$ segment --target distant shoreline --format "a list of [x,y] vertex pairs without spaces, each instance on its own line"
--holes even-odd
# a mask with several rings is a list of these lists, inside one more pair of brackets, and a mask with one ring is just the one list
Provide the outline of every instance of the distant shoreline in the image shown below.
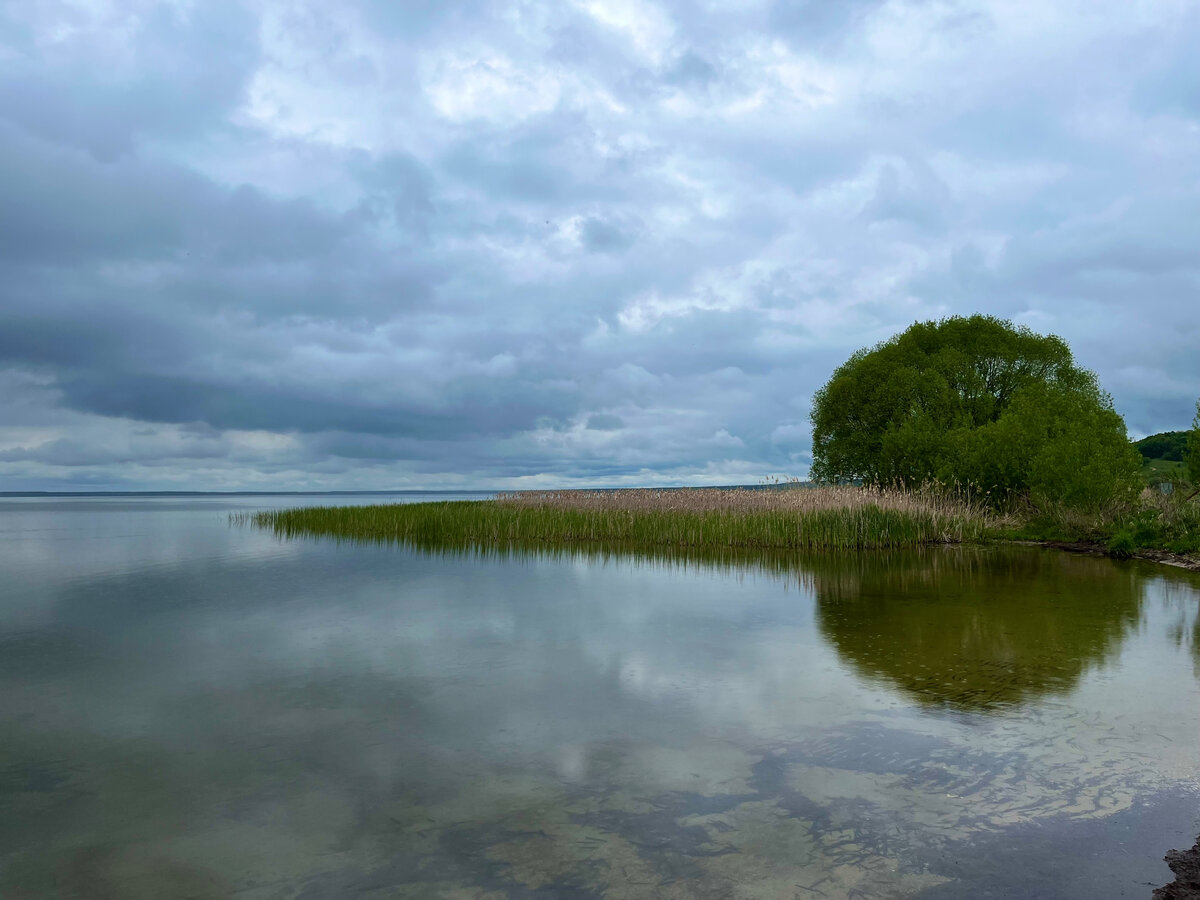
[[[381,489],[361,490],[257,491],[253,490],[231,491],[0,491],[0,498],[81,497],[143,497],[266,496],[397,496],[431,494],[497,494],[511,492],[505,488],[445,488],[441,489],[414,489],[392,490]],[[781,488],[783,484],[768,484],[734,485],[723,485],[685,486],[681,485],[643,488],[633,488],[633,490],[655,490],[666,491],[689,490],[767,490]],[[582,487],[561,489],[571,491],[604,492],[632,490],[624,487]],[[811,486],[811,482],[792,482],[788,486]]]
[[0,498],[83,497],[187,497],[272,496],[395,496],[429,494],[493,494],[499,492],[492,489],[409,489],[405,490],[342,490],[320,491],[24,491],[18,492],[0,491]]

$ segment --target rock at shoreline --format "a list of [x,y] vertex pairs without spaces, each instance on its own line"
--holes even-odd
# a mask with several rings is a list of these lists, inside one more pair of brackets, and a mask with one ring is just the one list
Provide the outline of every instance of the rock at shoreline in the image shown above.
[[1175,881],[1154,891],[1151,900],[1200,900],[1200,837],[1189,851],[1171,850],[1164,858],[1172,872],[1176,875]]

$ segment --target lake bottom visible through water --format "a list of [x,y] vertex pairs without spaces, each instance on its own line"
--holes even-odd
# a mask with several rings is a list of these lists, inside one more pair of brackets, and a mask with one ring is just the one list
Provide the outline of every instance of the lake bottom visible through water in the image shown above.
[[[679,559],[622,553],[430,554],[396,546],[279,539],[251,528],[229,527],[228,512],[281,505],[279,498],[0,499],[0,898],[775,898],[1144,897],[1171,878],[1162,854],[1191,845],[1200,827],[1200,579],[1186,572],[1028,548],[950,547],[908,553]],[[370,502],[372,498],[288,498],[287,503]]]

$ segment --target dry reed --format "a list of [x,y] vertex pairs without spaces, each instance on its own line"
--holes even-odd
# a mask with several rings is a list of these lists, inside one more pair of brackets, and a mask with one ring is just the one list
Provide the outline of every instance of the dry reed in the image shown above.
[[668,511],[698,513],[720,511],[744,514],[768,511],[787,511],[799,513],[854,510],[869,507],[909,514],[948,518],[983,515],[983,507],[968,503],[955,494],[930,485],[916,490],[852,485],[814,487],[797,485],[775,488],[687,488],[500,492],[493,501],[497,504],[525,508],[548,508],[601,511]]

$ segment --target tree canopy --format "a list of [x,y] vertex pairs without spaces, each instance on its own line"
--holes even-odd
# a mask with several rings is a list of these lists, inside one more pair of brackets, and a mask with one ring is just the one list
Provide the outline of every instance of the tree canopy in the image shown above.
[[994,317],[978,315],[917,323],[893,338],[853,354],[815,394],[812,413],[814,480],[915,484],[933,480],[973,486],[999,502],[1014,495],[1060,500],[1075,505],[1085,505],[1137,490],[1141,455],[1129,445],[1123,421],[1091,372],[1077,366],[1066,343],[1056,336],[1043,336]]
[[1187,451],[1185,457],[1185,461],[1187,465],[1189,479],[1193,485],[1200,486],[1200,400],[1197,400],[1196,414],[1193,420],[1192,428],[1188,435]]
[[1186,454],[1190,431],[1173,431],[1151,435],[1134,443],[1144,459],[1158,459],[1170,461],[1183,461]]

